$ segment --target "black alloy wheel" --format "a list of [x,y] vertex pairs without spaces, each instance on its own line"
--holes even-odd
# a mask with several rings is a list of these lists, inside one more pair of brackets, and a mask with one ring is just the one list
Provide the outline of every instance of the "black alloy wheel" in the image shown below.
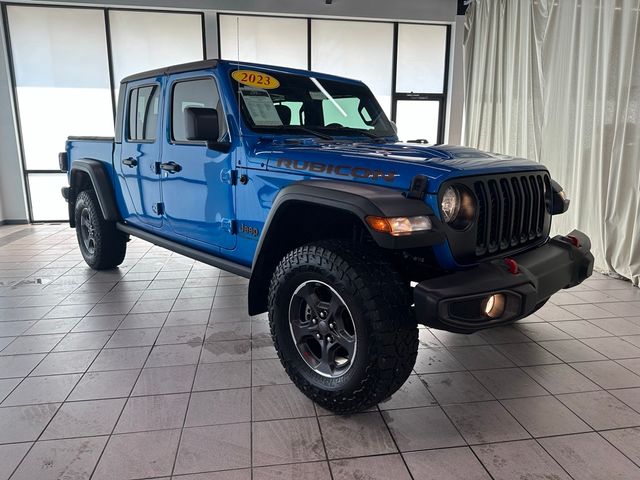
[[357,349],[357,337],[352,316],[345,302],[335,289],[326,283],[316,280],[310,280],[302,283],[292,295],[289,307],[289,314],[290,330],[298,352],[306,363],[316,372],[325,377],[336,378],[345,374],[350,368]]

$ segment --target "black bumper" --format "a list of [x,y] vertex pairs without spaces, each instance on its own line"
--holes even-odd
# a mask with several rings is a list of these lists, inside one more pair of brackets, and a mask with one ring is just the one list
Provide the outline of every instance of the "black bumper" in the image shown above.
[[[567,236],[556,236],[543,245],[527,252],[511,257],[510,267],[503,259],[482,264],[472,269],[420,282],[414,289],[415,310],[418,322],[436,328],[463,333],[471,333],[478,330],[511,322],[529,316],[545,301],[560,289],[569,288],[579,284],[591,275],[594,260],[590,250],[590,240],[584,233],[575,230]],[[483,313],[483,303],[487,297],[494,294],[502,294],[504,312],[494,319]]]

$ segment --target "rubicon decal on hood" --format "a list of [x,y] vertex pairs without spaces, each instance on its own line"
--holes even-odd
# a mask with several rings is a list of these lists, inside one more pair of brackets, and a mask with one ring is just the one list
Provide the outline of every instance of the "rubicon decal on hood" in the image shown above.
[[276,161],[276,167],[280,168],[317,173],[322,173],[337,176],[357,178],[363,179],[366,178],[374,180],[381,180],[393,183],[397,174],[392,171],[386,171],[359,166],[326,164],[318,162],[313,162],[281,158]]

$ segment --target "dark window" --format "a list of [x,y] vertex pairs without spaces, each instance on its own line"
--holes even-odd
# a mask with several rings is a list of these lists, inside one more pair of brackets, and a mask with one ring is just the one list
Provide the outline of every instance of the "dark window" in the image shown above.
[[136,88],[131,90],[129,104],[129,114],[128,139],[134,141],[155,141],[159,114],[159,90],[156,85]]
[[220,138],[221,139],[227,134],[227,128],[218,90],[216,83],[212,78],[205,78],[193,80],[177,82],[173,87],[172,108],[172,139],[177,142],[188,142],[185,132],[185,122],[184,109],[190,107],[216,108],[218,115]]

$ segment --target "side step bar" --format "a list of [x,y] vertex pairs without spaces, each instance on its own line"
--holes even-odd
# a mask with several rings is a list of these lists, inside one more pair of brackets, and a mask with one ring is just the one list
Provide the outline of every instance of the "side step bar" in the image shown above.
[[201,262],[235,274],[247,278],[251,278],[251,268],[211,254],[203,252],[145,231],[119,222],[115,225],[117,229],[132,236],[140,238],[161,247]]

